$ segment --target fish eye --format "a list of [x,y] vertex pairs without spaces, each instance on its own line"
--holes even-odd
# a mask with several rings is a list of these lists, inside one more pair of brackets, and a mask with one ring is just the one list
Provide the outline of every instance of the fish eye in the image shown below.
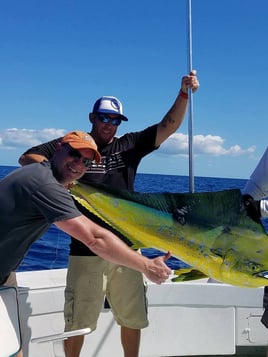
[[248,267],[250,271],[254,272],[259,271],[260,267],[260,265],[258,263],[250,261],[249,261],[247,262],[246,263],[246,264]]

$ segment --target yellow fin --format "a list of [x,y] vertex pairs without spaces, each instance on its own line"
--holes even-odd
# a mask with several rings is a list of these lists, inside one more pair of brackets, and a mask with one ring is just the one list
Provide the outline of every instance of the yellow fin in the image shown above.
[[172,279],[172,282],[178,282],[185,281],[196,280],[204,278],[205,278],[209,277],[203,273],[202,272],[192,268],[182,268],[184,269],[179,269],[173,272],[177,276]]

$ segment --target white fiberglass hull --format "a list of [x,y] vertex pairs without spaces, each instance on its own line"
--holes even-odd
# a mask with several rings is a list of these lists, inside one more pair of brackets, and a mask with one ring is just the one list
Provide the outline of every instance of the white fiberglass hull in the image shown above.
[[[264,356],[265,347],[268,339],[268,332],[261,323],[263,288],[249,289],[236,287],[223,284],[209,283],[205,279],[201,281],[184,283],[167,283],[160,285],[149,283],[148,288],[149,314],[150,326],[142,331],[142,337],[140,353],[141,357],[157,356],[226,355],[233,355],[239,350],[247,350],[255,356]],[[24,356],[29,357],[52,357],[61,355],[61,343],[50,341],[38,343],[38,339],[49,335],[53,340],[53,335],[57,335],[63,332],[64,325],[63,316],[64,293],[66,269],[51,270],[18,273],[19,292],[24,340]],[[90,334],[86,335],[81,357],[92,357],[123,356],[120,341],[120,329],[114,321],[111,311],[103,308],[98,324],[97,330]]]

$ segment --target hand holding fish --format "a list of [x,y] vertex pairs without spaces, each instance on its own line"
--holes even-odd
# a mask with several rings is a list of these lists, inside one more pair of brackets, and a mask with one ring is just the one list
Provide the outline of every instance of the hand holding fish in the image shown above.
[[165,255],[157,257],[153,259],[148,259],[148,261],[146,264],[144,273],[148,279],[157,284],[161,284],[167,280],[171,273],[171,269],[165,264],[165,261],[169,259],[171,257],[171,253],[167,252]]
[[194,92],[198,89],[200,85],[196,75],[196,70],[192,70],[189,75],[187,75],[182,78],[181,85],[181,91],[185,93],[187,93],[189,88],[193,90],[191,91]]

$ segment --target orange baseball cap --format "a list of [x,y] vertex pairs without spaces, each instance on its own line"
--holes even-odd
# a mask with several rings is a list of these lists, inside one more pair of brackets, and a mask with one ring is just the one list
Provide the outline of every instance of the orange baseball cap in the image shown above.
[[98,151],[97,146],[94,139],[93,139],[91,135],[85,132],[79,131],[75,131],[67,133],[64,137],[63,137],[61,142],[63,143],[67,143],[74,149],[89,149],[94,151],[94,160],[98,163],[102,162],[101,161],[101,156],[99,152]]

